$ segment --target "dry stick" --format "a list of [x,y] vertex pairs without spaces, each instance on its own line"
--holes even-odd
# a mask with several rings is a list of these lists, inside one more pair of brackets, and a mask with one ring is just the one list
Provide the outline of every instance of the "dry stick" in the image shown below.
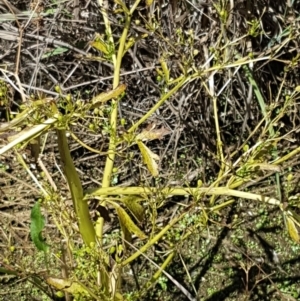
[[42,170],[44,172],[45,176],[53,189],[56,193],[57,189],[57,187],[52,177],[45,166],[41,158],[41,155],[39,155],[39,157],[37,161],[38,164]]
[[[82,55],[88,56],[87,52],[86,52],[71,45],[65,42],[58,40],[54,37],[47,37],[35,35],[33,34],[23,33],[23,36],[26,38],[33,38],[40,41],[57,46],[64,47],[74,51]],[[11,31],[11,28],[8,28],[10,31],[9,33],[18,40],[20,40],[20,37],[17,31]],[[7,35],[7,31],[0,31],[1,34],[2,32],[2,35],[6,33]],[[7,37],[7,39],[12,39],[11,35],[10,37]],[[110,63],[109,66],[111,67]],[[3,24],[2,24],[3,26],[5,25]]]
[[4,174],[5,176],[10,178],[20,185],[21,184],[28,188],[26,192],[31,191],[35,193],[38,194],[40,193],[40,190],[33,186],[32,186],[26,182],[12,175],[12,174],[1,169],[0,170],[0,174]]
[[[24,27],[21,26],[17,18],[16,17],[16,22],[19,29],[19,40],[17,53],[16,58],[16,67],[14,75],[16,79],[17,83],[19,87],[19,91],[21,95],[23,103],[27,102],[26,101],[26,99],[20,80],[18,74],[19,70],[20,58],[21,49],[23,32],[24,31]],[[2,1],[8,6],[8,7],[12,14],[15,15],[16,10],[15,10],[13,6],[12,6],[5,0]]]
[[6,0],[0,0],[0,4],[2,3],[6,5],[11,12],[11,13],[15,15],[16,14],[18,14],[23,13],[21,11],[14,6],[9,2]]
[[[162,273],[180,290],[190,301],[196,301],[196,299],[192,297],[192,296],[187,289],[174,278],[168,273],[165,270],[168,265],[171,261],[175,255],[175,251],[173,250],[168,256],[165,260],[161,266],[158,265],[146,255],[142,253],[140,254],[143,256],[157,268],[158,268],[158,271],[152,276],[151,280],[146,283],[145,287],[148,291],[152,285],[157,281],[161,274]],[[137,248],[130,244],[132,248],[136,250],[138,254],[139,250]]]
[[47,198],[49,197],[49,193],[45,190],[40,182],[35,176],[28,166],[23,158],[18,151],[15,151],[16,157],[19,163],[21,164],[24,169],[29,175],[37,186],[42,193],[45,198]]

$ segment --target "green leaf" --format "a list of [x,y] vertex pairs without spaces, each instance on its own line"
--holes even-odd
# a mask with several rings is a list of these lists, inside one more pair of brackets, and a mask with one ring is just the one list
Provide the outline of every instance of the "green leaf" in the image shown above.
[[144,199],[139,196],[135,196],[128,196],[121,199],[121,201],[130,211],[137,221],[141,223],[143,221],[144,215],[144,207],[138,203]]
[[121,227],[123,243],[124,249],[126,251],[128,247],[128,244],[132,243],[132,235],[126,226],[120,218],[119,217],[120,227]]
[[155,160],[159,161],[158,160],[160,159],[159,156],[152,152],[142,141],[138,140],[137,143],[142,155],[144,163],[146,164],[148,169],[154,178],[158,176],[158,166]]
[[292,210],[290,206],[288,208],[282,209],[285,223],[285,225],[290,236],[295,242],[300,243],[300,215],[299,215],[293,210]]
[[102,92],[102,93],[96,96],[92,99],[92,108],[94,108],[98,107],[111,99],[119,97],[126,89],[126,85],[124,84],[120,84],[118,87],[112,90],[106,92]]
[[90,42],[90,45],[94,48],[98,50],[107,55],[108,54],[109,54],[108,46],[106,42],[103,40],[99,34],[98,33],[94,41]]
[[166,82],[167,83],[169,83],[170,79],[170,73],[165,59],[163,58],[162,57],[159,61],[161,65],[164,75]]
[[299,234],[297,228],[293,219],[287,216],[286,220],[287,222],[287,228],[290,236],[294,241],[298,243],[300,242],[299,238]]
[[[106,200],[116,209],[119,219],[122,228],[125,227],[129,232],[133,233],[139,237],[139,238],[143,239],[147,238],[147,237],[139,227],[135,224],[127,213],[120,205],[115,202],[108,200],[110,201]],[[126,235],[126,230],[125,233]]]
[[31,220],[30,231],[31,238],[38,250],[46,252],[47,251],[49,247],[44,241],[42,237],[42,229],[43,231],[45,225],[45,221],[43,216],[41,212],[40,204],[39,200],[33,207],[31,211],[31,217],[30,215]]

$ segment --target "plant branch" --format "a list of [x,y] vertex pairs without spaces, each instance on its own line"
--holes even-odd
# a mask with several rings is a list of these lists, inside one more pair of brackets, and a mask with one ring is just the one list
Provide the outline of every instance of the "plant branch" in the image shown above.
[[[160,194],[169,196],[182,195],[191,195],[197,197],[201,197],[201,195],[221,195],[226,196],[237,197],[245,199],[249,199],[264,202],[273,205],[279,206],[281,204],[278,199],[257,194],[230,189],[226,187],[222,187],[212,188],[208,187],[194,188],[184,188],[181,187],[177,188],[165,188],[160,191]],[[105,188],[93,189],[87,191],[85,195],[84,199],[88,199],[94,196],[117,195],[150,195],[154,193],[158,189],[155,187],[109,187]]]

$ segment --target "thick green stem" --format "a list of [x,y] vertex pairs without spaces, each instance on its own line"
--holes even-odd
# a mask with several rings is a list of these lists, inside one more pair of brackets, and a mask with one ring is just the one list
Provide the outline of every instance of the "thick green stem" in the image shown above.
[[[117,107],[117,101],[113,99],[112,102],[112,111],[110,121],[111,131],[108,154],[106,158],[105,166],[104,171],[102,182],[102,187],[109,187],[110,185],[113,168],[114,164],[116,148],[117,146],[115,137],[116,133],[118,112]],[[117,88],[119,84],[120,78],[120,73],[121,65],[125,47],[125,45],[129,29],[131,20],[131,15],[127,15],[125,24],[121,38],[118,50],[117,59],[114,55],[114,72],[113,89]],[[101,243],[102,239],[104,221],[103,217],[98,218],[99,230],[97,234]],[[107,23],[106,25],[110,32],[111,31],[109,23]],[[105,206],[105,202],[101,205]]]
[[[113,109],[111,114],[110,123],[112,133],[110,138],[109,149],[109,154],[107,155],[103,178],[102,183],[102,187],[109,187],[111,179],[112,171],[114,163],[116,146],[115,136],[117,124],[117,102],[114,100],[112,100],[112,105]],[[121,64],[127,36],[131,20],[129,16],[127,16],[126,21],[123,32],[120,42],[118,53],[115,65],[114,74],[113,89],[117,88],[119,84]]]
[[58,143],[61,160],[65,176],[66,176],[69,187],[71,194],[74,208],[78,222],[79,226],[79,230],[82,236],[83,240],[86,245],[90,246],[91,243],[95,243],[95,231],[90,216],[87,201],[83,200],[83,190],[80,179],[77,172],[70,154],[70,152],[67,141],[66,134],[66,130],[57,130]]

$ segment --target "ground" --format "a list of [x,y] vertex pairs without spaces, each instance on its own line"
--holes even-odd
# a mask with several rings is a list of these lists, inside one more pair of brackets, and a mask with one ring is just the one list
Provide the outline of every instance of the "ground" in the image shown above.
[[[299,66],[300,4],[295,1],[183,1],[60,1],[4,1],[0,2],[0,254],[0,300],[103,300],[113,292],[105,292],[102,271],[109,275],[112,289],[113,275],[121,274],[113,300],[300,300],[300,257],[299,122]],[[99,216],[104,218],[102,238],[97,240],[97,250],[87,247],[78,222],[65,161],[60,146],[59,131],[66,131],[70,154],[85,195],[93,225],[98,226]],[[134,187],[150,189],[152,193],[127,196],[125,190],[103,197],[92,193],[96,188],[108,186],[117,188]],[[82,284],[86,293],[75,294],[50,283],[50,277],[70,280]],[[33,235],[34,219],[32,210],[37,203],[41,209],[41,234]],[[116,145],[111,174],[106,182],[108,150],[112,143]],[[28,138],[25,133],[53,119],[53,123]],[[119,266],[148,244],[130,263]],[[175,193],[175,188],[185,189],[186,193]],[[39,246],[47,248],[47,252],[38,250]],[[8,148],[18,138],[18,143]]]

